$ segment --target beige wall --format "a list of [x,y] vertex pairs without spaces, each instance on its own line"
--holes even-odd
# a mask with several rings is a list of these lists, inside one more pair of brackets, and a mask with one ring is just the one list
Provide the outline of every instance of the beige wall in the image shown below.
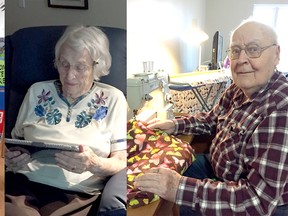
[[[3,39],[4,35],[4,27],[5,13],[4,11],[0,11],[0,37],[2,37]],[[0,5],[3,5],[4,4],[4,0],[0,0]]]
[[6,0],[5,3],[5,34],[7,35],[12,33],[16,31],[17,29],[29,26],[50,25],[58,25],[81,24],[117,27],[126,29],[126,0],[88,0],[89,4],[89,10],[83,10],[51,8],[48,7],[48,0],[25,0],[25,8],[20,8],[18,4],[19,0]]
[[154,71],[163,70],[169,73],[178,73],[192,71],[198,63],[198,51],[196,46],[196,48],[183,41],[182,37],[192,24],[192,21],[195,20],[200,28],[203,28],[205,23],[205,0],[132,0],[127,0],[127,22],[128,44],[128,76],[132,74],[143,72],[143,61],[154,61]]

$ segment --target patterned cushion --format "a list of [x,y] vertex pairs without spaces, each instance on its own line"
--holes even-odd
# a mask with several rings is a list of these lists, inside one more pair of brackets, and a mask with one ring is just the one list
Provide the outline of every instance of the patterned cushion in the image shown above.
[[162,167],[177,171],[178,173],[183,174],[186,169],[190,166],[195,159],[194,151],[188,143],[184,142],[172,135],[170,135],[160,130],[151,130],[147,128],[143,122],[133,120],[129,120],[127,126],[128,159],[127,162],[127,202],[129,207],[138,207],[150,203],[159,199],[157,195],[135,189],[133,185],[133,181],[136,176],[141,175],[147,170],[153,167]]

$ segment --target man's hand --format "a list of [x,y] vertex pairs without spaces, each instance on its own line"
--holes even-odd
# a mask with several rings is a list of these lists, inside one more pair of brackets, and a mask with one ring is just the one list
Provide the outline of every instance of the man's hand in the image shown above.
[[161,120],[156,118],[154,119],[150,120],[152,121],[147,122],[147,127],[150,129],[159,129],[164,131],[169,134],[172,134],[173,133],[175,129],[175,125],[173,121],[171,120]]
[[134,181],[134,187],[147,192],[153,193],[168,201],[175,202],[179,183],[182,176],[176,172],[176,171],[164,168],[153,168],[149,170],[144,174],[144,175],[136,177]]

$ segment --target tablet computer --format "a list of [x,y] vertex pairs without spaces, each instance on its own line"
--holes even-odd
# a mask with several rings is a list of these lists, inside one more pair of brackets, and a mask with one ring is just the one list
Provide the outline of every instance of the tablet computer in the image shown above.
[[5,143],[10,144],[19,145],[23,145],[33,147],[44,148],[57,149],[67,151],[77,152],[81,152],[81,149],[79,145],[67,144],[62,144],[50,143],[34,141],[23,140],[15,139],[5,138]]

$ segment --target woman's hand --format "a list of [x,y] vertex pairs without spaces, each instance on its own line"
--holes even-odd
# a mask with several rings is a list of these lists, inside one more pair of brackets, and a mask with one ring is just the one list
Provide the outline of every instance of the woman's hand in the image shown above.
[[80,146],[83,148],[83,152],[79,153],[75,152],[64,151],[55,154],[55,159],[60,167],[72,172],[78,173],[82,173],[85,171],[89,171],[95,175],[100,176],[111,176],[118,172],[126,167],[126,162],[127,154],[126,150],[111,152],[110,157],[106,158],[98,157],[89,146]]
[[147,127],[150,129],[160,129],[164,131],[169,134],[172,134],[173,133],[175,129],[175,125],[173,121],[171,120],[161,120],[156,118],[154,119],[150,120],[152,121],[147,122]]
[[55,155],[55,159],[60,167],[72,172],[79,173],[79,174],[84,172],[85,171],[89,171],[90,168],[92,157],[94,161],[100,158],[94,153],[92,149],[87,146],[81,146],[83,149],[83,151],[79,153],[80,152],[61,151],[63,152],[57,153]]
[[158,195],[162,198],[169,201],[174,202],[175,202],[178,188],[181,177],[181,175],[176,172],[176,171],[164,168],[151,168],[151,169],[147,171],[144,175],[136,177],[134,181],[134,187],[147,192],[153,193]]
[[31,163],[31,157],[30,152],[25,149],[21,147],[13,147],[9,149],[5,148],[5,164],[7,168],[5,169],[8,171],[16,172],[17,171],[24,168],[28,168],[27,165],[30,161]]

